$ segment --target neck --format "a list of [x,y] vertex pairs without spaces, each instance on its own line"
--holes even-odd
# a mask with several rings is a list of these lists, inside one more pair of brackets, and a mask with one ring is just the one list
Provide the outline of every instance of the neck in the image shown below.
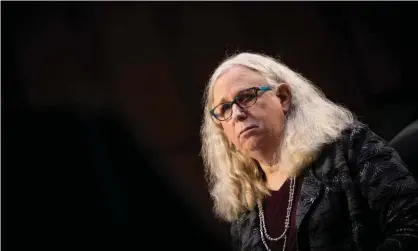
[[266,184],[268,189],[271,190],[276,191],[280,189],[281,187],[285,182],[289,176],[289,175],[286,174],[280,171],[280,169],[273,166],[263,164],[259,164],[262,169],[266,177]]
[[258,162],[265,172],[269,170],[269,172],[272,172],[277,164],[278,160],[278,156],[276,151],[271,151],[266,153],[266,151],[260,152],[262,151],[254,151],[249,154],[252,158]]
[[[282,171],[280,167],[278,166],[277,151],[272,151],[268,152],[264,151],[265,152],[257,152],[252,154],[254,159],[258,162],[266,177],[266,183],[268,190],[278,191],[285,182],[289,176],[289,175]],[[271,148],[274,149],[276,148]]]

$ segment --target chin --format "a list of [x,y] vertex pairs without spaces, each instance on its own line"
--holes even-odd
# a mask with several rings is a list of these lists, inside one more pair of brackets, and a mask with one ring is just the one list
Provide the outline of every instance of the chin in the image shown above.
[[261,151],[262,149],[262,145],[263,147],[262,141],[258,140],[247,140],[251,142],[246,142],[245,147],[246,151],[249,152],[254,152]]

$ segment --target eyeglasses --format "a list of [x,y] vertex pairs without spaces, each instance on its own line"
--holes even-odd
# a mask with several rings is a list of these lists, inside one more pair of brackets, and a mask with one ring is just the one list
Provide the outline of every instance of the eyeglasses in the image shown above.
[[224,121],[228,119],[232,116],[232,107],[234,103],[241,108],[247,108],[253,106],[256,102],[259,95],[267,91],[272,90],[270,86],[262,86],[260,87],[253,87],[242,91],[237,94],[232,101],[222,103],[213,108],[210,112],[213,117],[220,121]]

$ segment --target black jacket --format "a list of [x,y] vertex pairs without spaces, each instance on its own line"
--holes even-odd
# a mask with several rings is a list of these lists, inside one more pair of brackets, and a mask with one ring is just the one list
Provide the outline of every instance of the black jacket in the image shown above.
[[[357,123],[341,135],[340,139],[324,148],[319,158],[306,170],[297,206],[296,221],[298,250],[302,251],[315,250],[351,250],[378,251],[395,250],[418,250],[418,183],[411,175],[395,150],[363,124]],[[234,250],[265,250],[260,237],[259,227],[258,210],[255,208],[242,216],[231,224],[231,233]]]

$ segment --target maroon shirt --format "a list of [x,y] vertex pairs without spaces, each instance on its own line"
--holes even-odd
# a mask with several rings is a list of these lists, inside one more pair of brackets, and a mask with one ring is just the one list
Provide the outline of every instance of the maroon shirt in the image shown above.
[[[264,214],[265,222],[267,231],[270,236],[274,238],[278,237],[283,233],[287,209],[288,205],[290,184],[290,180],[287,180],[278,191],[270,191],[272,195],[265,198],[264,203]],[[287,233],[287,238],[286,251],[296,251],[296,240],[297,242],[296,233],[296,210],[298,202],[299,194],[303,178],[297,178],[296,182],[291,214],[290,219],[290,227]],[[273,251],[283,251],[283,242],[284,238],[278,241],[270,241],[265,238],[268,246]]]

